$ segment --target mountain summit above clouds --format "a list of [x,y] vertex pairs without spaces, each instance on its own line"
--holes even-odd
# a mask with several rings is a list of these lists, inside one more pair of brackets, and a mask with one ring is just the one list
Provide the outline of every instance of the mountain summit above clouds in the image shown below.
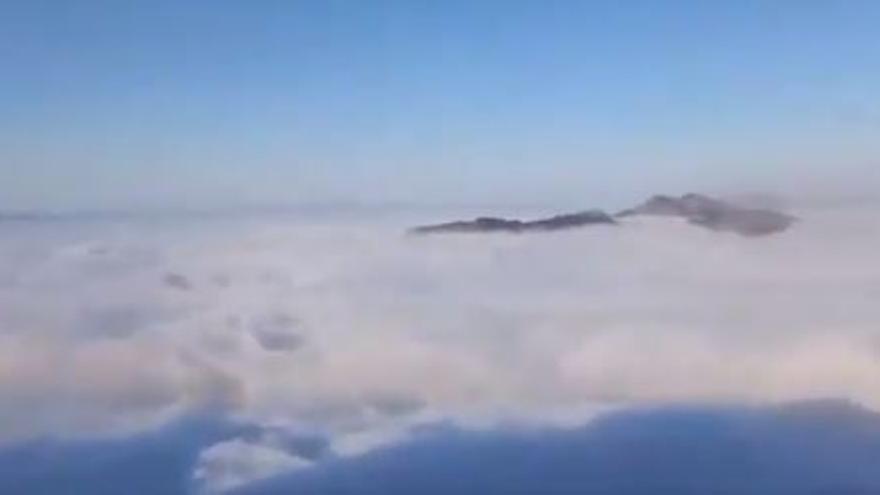
[[612,225],[617,223],[612,216],[600,210],[590,210],[577,213],[557,215],[549,218],[530,221],[513,220],[493,217],[482,217],[469,221],[458,221],[433,225],[414,227],[411,232],[419,234],[438,233],[449,233],[460,232],[464,233],[477,232],[508,232],[549,231],[567,229],[597,224]]
[[730,231],[746,236],[761,236],[780,232],[789,228],[796,219],[789,215],[770,209],[742,206],[703,195],[690,193],[679,197],[659,195],[634,208],[617,213],[618,218],[639,215],[674,216],[684,218],[692,224],[719,231]]
[[617,225],[619,219],[642,215],[682,217],[690,223],[716,231],[727,231],[750,237],[774,234],[788,229],[796,219],[784,213],[770,209],[744,206],[698,194],[689,193],[679,197],[656,195],[640,205],[611,216],[601,210],[590,210],[578,213],[557,215],[549,218],[530,221],[513,220],[493,217],[482,217],[467,221],[459,221],[414,227],[410,232],[418,234],[445,233],[470,233],[551,231],[597,225]]

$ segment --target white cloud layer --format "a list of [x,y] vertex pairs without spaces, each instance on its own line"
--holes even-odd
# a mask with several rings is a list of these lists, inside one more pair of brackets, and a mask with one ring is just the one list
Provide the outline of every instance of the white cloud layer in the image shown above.
[[[338,455],[353,455],[405,436],[410,427],[442,419],[476,427],[510,423],[579,423],[601,408],[662,402],[772,402],[823,397],[847,398],[880,411],[880,262],[880,221],[874,211],[803,211],[803,221],[782,235],[757,239],[715,233],[669,219],[635,219],[620,227],[599,227],[551,234],[411,237],[401,232],[410,223],[401,219],[313,223],[275,219],[204,220],[161,223],[142,221],[0,225],[0,443],[48,435],[70,436],[120,434],[154,425],[181,414],[209,410],[285,431],[327,434]],[[202,453],[205,473],[229,452],[269,447],[232,442]]]
[[312,462],[292,455],[268,442],[246,441],[238,438],[213,445],[200,453],[192,478],[205,493],[221,493],[273,475],[301,468],[308,467]]

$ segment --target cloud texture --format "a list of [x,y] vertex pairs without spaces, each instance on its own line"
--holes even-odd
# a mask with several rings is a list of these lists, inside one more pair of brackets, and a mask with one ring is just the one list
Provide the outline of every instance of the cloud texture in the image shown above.
[[[618,227],[597,227],[554,234],[414,237],[403,235],[405,227],[426,220],[400,216],[369,220],[308,221],[286,218],[163,221],[125,220],[0,225],[0,445],[46,437],[83,438],[129,435],[189,414],[211,414],[288,435],[326,436],[329,451],[342,457],[359,455],[406,438],[417,426],[444,421],[466,428],[528,425],[576,426],[608,409],[669,403],[760,404],[828,397],[844,398],[880,411],[880,263],[880,222],[871,210],[800,211],[803,221],[782,235],[754,240],[706,231],[672,219],[633,219]],[[210,486],[223,487],[286,467],[311,465],[273,443],[255,439],[228,439],[202,452],[198,478]]]

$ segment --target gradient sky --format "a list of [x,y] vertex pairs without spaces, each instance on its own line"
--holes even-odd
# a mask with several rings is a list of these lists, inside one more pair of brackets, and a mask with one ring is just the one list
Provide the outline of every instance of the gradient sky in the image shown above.
[[877,179],[880,118],[880,3],[873,1],[712,1],[685,0],[587,1],[224,1],[4,0],[0,10],[0,208],[91,208],[176,205],[227,205],[347,201],[572,203],[595,207],[660,190],[707,188],[775,189],[813,177],[816,184],[838,175],[866,185]]

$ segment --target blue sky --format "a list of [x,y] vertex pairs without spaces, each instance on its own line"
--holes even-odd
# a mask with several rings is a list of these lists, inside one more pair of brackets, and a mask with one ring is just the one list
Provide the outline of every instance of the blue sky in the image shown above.
[[348,201],[454,203],[551,203],[593,206],[627,201],[658,190],[713,189],[772,189],[811,177],[848,176],[856,184],[876,175],[880,120],[880,4],[870,1],[648,1],[539,2],[275,1],[4,1],[0,6],[0,208],[91,208],[176,205],[225,205]]

